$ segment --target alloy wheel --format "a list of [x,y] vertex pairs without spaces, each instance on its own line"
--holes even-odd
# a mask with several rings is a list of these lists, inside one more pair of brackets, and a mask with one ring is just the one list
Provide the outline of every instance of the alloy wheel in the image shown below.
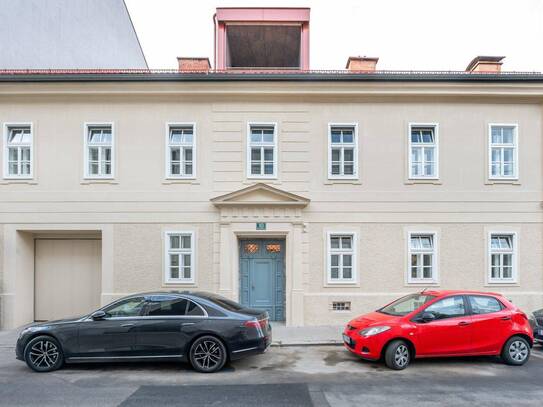
[[194,350],[193,359],[196,364],[203,370],[213,370],[222,363],[223,358],[223,354],[221,346],[217,342],[213,340],[204,340],[198,344]]
[[400,367],[403,367],[407,365],[409,361],[409,352],[408,347],[402,344],[397,347],[394,356],[395,363]]
[[33,344],[31,348],[29,353],[29,357],[30,363],[34,366],[39,369],[50,369],[56,365],[59,359],[60,355],[58,348],[54,343],[46,339],[43,339]]
[[519,340],[516,340],[511,343],[509,347],[509,354],[512,359],[517,362],[522,362],[527,358],[528,354],[528,348],[524,342]]

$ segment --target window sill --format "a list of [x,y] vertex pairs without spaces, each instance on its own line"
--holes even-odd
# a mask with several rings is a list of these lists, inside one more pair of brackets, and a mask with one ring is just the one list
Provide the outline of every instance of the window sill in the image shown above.
[[5,178],[0,181],[0,185],[19,184],[37,185],[38,183],[35,179],[29,178]]
[[360,185],[363,183],[357,178],[327,178],[324,183],[325,185],[342,184],[347,184]]
[[170,288],[178,286],[179,287],[197,287],[197,284],[194,282],[165,282],[162,284],[162,288]]
[[487,287],[494,287],[498,286],[503,287],[503,286],[516,287],[520,287],[520,284],[516,281],[502,281],[504,282],[496,281],[492,281],[490,282],[486,282],[484,286]]
[[413,281],[407,282],[403,285],[406,287],[423,286],[433,286],[435,287],[440,286],[440,283],[436,281],[432,280],[433,281]]
[[357,282],[328,282],[323,285],[324,288],[351,287],[360,287],[360,284]]
[[521,185],[521,182],[517,179],[488,179],[485,181],[485,185],[493,185],[497,184],[512,185]]
[[162,182],[162,184],[166,185],[177,184],[200,184],[200,182],[195,178],[176,178],[173,177],[169,178],[165,178]]
[[404,181],[404,185],[422,184],[438,185],[442,185],[442,181],[438,178],[433,179],[429,178],[422,178],[418,179],[416,178],[412,178]]
[[243,184],[250,185],[254,184],[256,182],[265,182],[265,183],[278,185],[282,184],[282,182],[276,178],[267,178],[261,177],[259,178],[247,178],[244,182],[243,180]]
[[110,184],[114,185],[119,184],[119,182],[112,178],[103,178],[105,179],[99,178],[94,179],[92,178],[85,178],[87,179],[83,179],[80,183],[81,185],[100,184]]

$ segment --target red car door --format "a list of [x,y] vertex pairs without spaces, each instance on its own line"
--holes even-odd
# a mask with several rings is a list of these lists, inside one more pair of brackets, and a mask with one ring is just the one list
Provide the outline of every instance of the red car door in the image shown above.
[[472,315],[472,349],[473,353],[487,353],[494,354],[499,353],[503,345],[512,332],[512,313],[502,303],[492,296],[482,295],[469,295],[468,300]]
[[416,327],[415,344],[417,356],[441,356],[469,353],[471,345],[472,328],[471,319],[467,312],[467,305],[462,295],[456,295],[443,298],[428,306],[422,313],[430,313],[436,316],[434,320],[426,322],[415,319]]

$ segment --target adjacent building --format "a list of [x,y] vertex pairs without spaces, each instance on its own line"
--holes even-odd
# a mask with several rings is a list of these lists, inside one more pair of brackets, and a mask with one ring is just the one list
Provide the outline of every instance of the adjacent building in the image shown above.
[[476,57],[463,72],[403,72],[377,70],[377,58],[350,57],[345,70],[320,72],[309,70],[309,9],[216,9],[214,69],[206,58],[181,58],[178,72],[128,71],[4,72],[0,74],[0,122],[3,129],[0,192],[0,303],[2,328],[81,313],[130,293],[155,290],[209,290],[251,306],[268,310],[272,319],[291,325],[341,324],[354,315],[373,309],[401,295],[426,288],[498,290],[527,311],[543,307],[543,122],[543,74],[501,71],[502,57]]

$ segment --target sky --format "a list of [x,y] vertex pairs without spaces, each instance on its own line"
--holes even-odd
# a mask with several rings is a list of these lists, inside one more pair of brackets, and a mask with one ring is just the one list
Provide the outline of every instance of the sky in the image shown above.
[[311,7],[310,34],[310,69],[344,69],[348,57],[360,55],[379,57],[378,69],[401,70],[464,70],[473,57],[480,55],[507,56],[501,69],[509,71],[543,71],[543,0],[279,0],[125,0],[149,66],[154,69],[177,68],[176,56],[193,57],[209,57],[213,65],[213,15],[217,7]]

